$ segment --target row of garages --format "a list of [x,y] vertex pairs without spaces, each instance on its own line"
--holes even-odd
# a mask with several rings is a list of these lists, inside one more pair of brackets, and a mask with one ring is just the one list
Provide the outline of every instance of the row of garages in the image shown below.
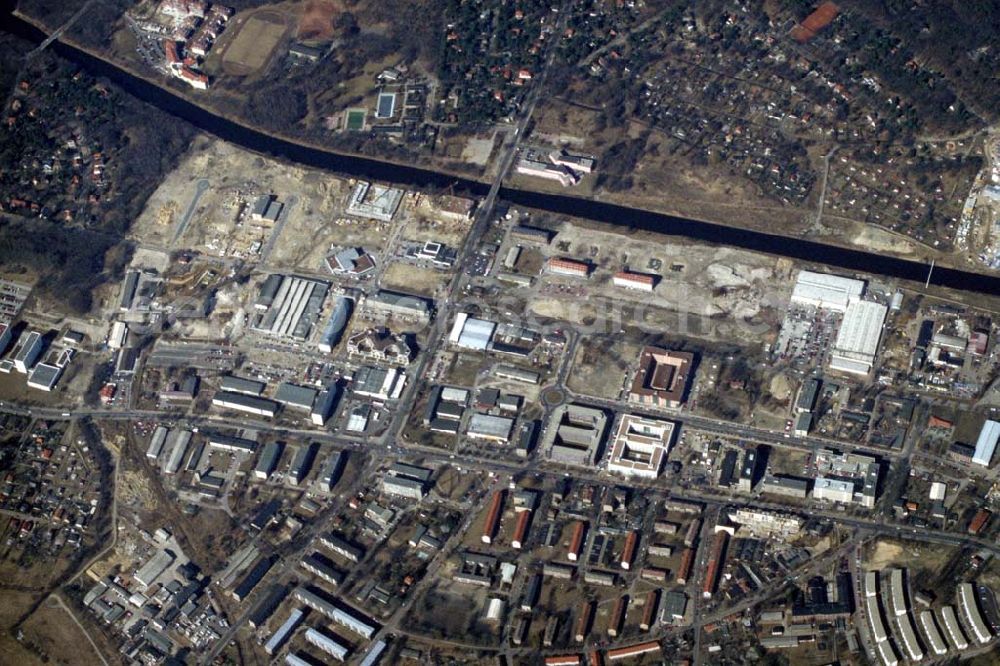
[[[945,606],[940,609],[938,619],[929,608],[918,615],[923,634],[919,638],[909,611],[903,569],[892,569],[889,573],[889,586],[882,588],[882,605],[879,604],[879,577],[876,571],[867,572],[864,584],[865,609],[878,657],[885,666],[898,666],[901,657],[895,645],[901,645],[907,658],[913,663],[924,660],[924,645],[934,656],[945,656],[950,648],[958,652],[968,649],[969,645],[965,632],[959,622],[953,606]],[[958,586],[959,606],[969,632],[979,644],[985,644],[992,640],[992,634],[984,622],[976,601],[972,584],[964,583]],[[891,609],[896,631],[891,641],[882,607]],[[946,630],[942,635],[941,626]]]

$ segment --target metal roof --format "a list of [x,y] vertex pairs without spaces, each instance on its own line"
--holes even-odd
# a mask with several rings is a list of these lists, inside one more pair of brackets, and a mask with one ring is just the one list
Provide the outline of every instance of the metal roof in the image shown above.
[[275,395],[275,400],[288,406],[295,407],[308,410],[311,409],[318,392],[316,389],[287,383],[281,383]]
[[283,445],[279,442],[268,442],[265,446],[261,454],[255,467],[255,472],[268,476],[274,471],[283,450]]
[[478,435],[505,439],[509,438],[510,432],[513,425],[513,419],[481,413],[474,413],[469,421],[468,429],[469,435]]
[[458,346],[476,350],[486,350],[496,326],[495,322],[480,319],[468,318],[465,322],[460,334],[457,342]]
[[810,305],[822,308],[844,311],[851,299],[859,298],[865,289],[865,282],[840,276],[818,273],[810,271],[800,271],[792,293],[791,302]]
[[388,469],[394,475],[407,477],[424,482],[428,482],[433,474],[433,470],[426,468],[399,462],[397,462]]
[[875,302],[855,300],[850,302],[847,306],[841,326],[838,332],[834,350],[835,355],[856,354],[873,360],[878,347],[887,310],[886,306]]
[[221,378],[220,387],[222,391],[238,393],[257,396],[261,394],[266,386],[265,382],[238,377],[229,375]]
[[244,410],[248,410],[271,413],[275,413],[278,406],[276,402],[266,399],[238,393],[220,391],[216,393],[213,399],[213,404],[220,406]]
[[40,363],[32,370],[28,380],[28,384],[35,387],[44,387],[44,390],[51,390],[58,380],[62,372],[62,368],[52,365],[44,363]]
[[985,466],[989,466],[994,454],[999,439],[1000,441],[1000,422],[990,420],[986,420],[980,432],[975,448],[972,460],[974,463]]

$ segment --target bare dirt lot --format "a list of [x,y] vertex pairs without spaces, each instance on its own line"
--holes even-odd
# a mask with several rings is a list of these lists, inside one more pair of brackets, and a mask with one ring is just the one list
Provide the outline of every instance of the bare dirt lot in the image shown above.
[[625,340],[620,337],[595,337],[582,339],[577,348],[572,368],[568,380],[568,388],[575,392],[605,399],[617,399],[629,374],[629,367],[636,362],[641,347],[638,343]]
[[436,269],[399,262],[387,265],[383,278],[383,286],[392,289],[401,289],[411,293],[430,296],[443,286],[448,278],[448,274]]
[[343,11],[342,4],[333,0],[306,0],[298,22],[297,39],[301,41],[329,41],[335,36],[334,23],[335,17]]
[[896,567],[911,569],[910,573],[911,579],[918,580],[924,579],[916,572],[925,571],[932,581],[935,574],[939,573],[955,551],[955,549],[929,544],[923,544],[913,541],[898,541],[880,540],[873,545],[869,544],[866,550],[865,565],[869,570]]
[[224,72],[236,76],[243,76],[256,72],[266,64],[287,30],[287,20],[283,13],[268,10],[254,13],[238,28],[239,32],[225,50],[223,57]]
[[[609,233],[566,223],[548,250],[548,255],[588,261],[593,268],[589,279],[542,274],[526,309],[533,314],[569,322],[584,327],[587,333],[613,335],[628,329],[636,329],[654,335],[664,334],[713,340],[731,340],[759,344],[779,323],[772,315],[783,308],[790,293],[792,269],[790,262],[731,249],[694,245],[669,238],[653,239]],[[612,275],[623,268],[656,276],[659,280],[652,293],[613,286]]]
[[[318,171],[305,169],[263,157],[203,135],[195,140],[187,154],[153,194],[133,227],[132,237],[146,246],[165,249],[191,249],[207,255],[244,259],[251,262],[265,260],[272,268],[324,273],[323,260],[332,247],[363,247],[370,252],[380,252],[388,238],[389,224],[343,217],[343,208],[350,193],[351,183]],[[262,194],[270,194],[283,204],[282,221],[276,225],[266,220],[255,221],[248,212],[255,198]]]
[[471,221],[467,219],[461,219],[441,213],[432,198],[422,196],[413,208],[413,214],[407,221],[401,232],[401,238],[408,241],[420,242],[433,241],[444,243],[452,247],[456,247],[465,239],[471,226]]

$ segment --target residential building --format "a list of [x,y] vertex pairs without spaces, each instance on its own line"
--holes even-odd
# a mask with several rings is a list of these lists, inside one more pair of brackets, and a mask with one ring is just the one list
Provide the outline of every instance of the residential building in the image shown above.
[[769,537],[788,537],[798,534],[802,527],[804,522],[802,518],[796,515],[746,507],[742,507],[728,513],[729,519],[754,534]]
[[320,392],[313,404],[311,409],[310,416],[312,424],[318,426],[324,426],[333,413],[338,401],[340,391],[338,387],[334,384]]

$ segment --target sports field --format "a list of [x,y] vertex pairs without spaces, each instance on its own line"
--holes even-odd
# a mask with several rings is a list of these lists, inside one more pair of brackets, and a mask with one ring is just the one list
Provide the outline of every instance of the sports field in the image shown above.
[[345,126],[348,131],[360,131],[364,129],[366,114],[365,109],[348,109],[346,112],[346,119]]
[[227,73],[234,75],[248,75],[258,70],[265,65],[284,34],[286,27],[284,14],[268,11],[255,13],[240,27],[239,32],[227,49],[223,57],[223,64]]

